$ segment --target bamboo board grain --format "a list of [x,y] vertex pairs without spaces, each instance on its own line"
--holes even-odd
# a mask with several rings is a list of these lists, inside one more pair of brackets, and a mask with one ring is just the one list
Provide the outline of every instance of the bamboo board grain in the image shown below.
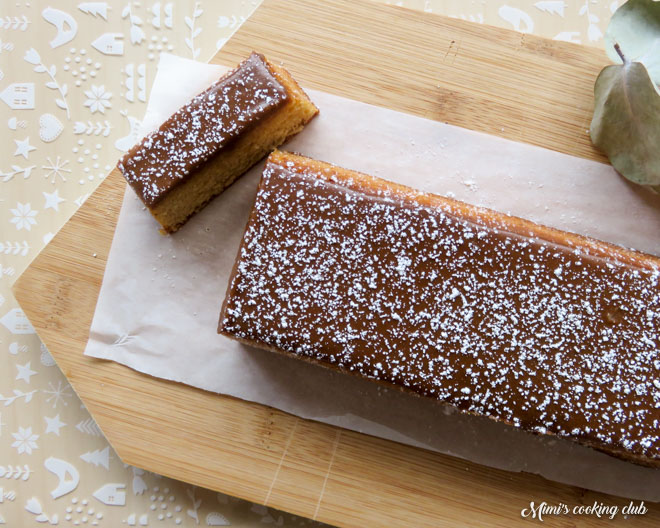
[[[88,358],[83,355],[125,184],[115,169],[16,282],[14,289],[17,299],[55,359],[123,461],[188,482],[334,524],[346,526],[514,526],[524,522],[519,511],[532,500],[551,503],[588,504],[599,501],[622,506],[628,501],[554,483],[532,475],[507,473],[449,457],[301,419],[273,409],[146,376],[119,364]],[[361,0],[266,0],[212,61],[232,66],[254,48],[287,65],[304,86],[595,160],[605,159],[591,145],[586,132],[591,114],[593,80],[607,59],[601,51]],[[652,505],[648,515],[632,520],[639,526],[660,525],[660,506]],[[569,522],[582,526],[598,526],[596,518],[576,517]]]

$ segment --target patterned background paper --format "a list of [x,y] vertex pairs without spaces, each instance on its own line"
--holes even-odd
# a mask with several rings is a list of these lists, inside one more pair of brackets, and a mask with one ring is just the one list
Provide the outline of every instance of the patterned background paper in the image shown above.
[[[0,124],[2,152],[0,166],[0,524],[14,527],[46,525],[77,526],[314,526],[311,521],[153,474],[122,464],[36,335],[9,291],[12,282],[105,177],[120,155],[133,144],[161,50],[207,61],[260,3],[256,1],[225,0],[133,1],[82,2],[63,0],[53,2],[0,0]],[[390,3],[587,45],[602,46],[607,21],[620,2],[608,0],[406,0]]]

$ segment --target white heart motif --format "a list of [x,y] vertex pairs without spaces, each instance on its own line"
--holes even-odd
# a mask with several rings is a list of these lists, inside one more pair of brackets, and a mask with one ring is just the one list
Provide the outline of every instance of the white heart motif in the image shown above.
[[47,113],[40,116],[39,123],[40,127],[39,132],[40,138],[45,142],[51,142],[58,138],[64,128],[62,124],[58,118],[51,114]]

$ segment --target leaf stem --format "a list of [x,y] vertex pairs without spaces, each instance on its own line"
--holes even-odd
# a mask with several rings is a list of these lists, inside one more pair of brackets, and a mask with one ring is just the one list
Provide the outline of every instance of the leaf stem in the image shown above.
[[627,64],[627,60],[625,56],[623,54],[619,44],[618,43],[614,43],[614,48],[617,53],[620,57],[623,63],[626,64]]
[[65,105],[64,108],[67,114],[67,119],[71,120],[70,119],[70,113],[68,104],[66,100],[66,96],[63,91],[60,85],[47,67],[40,61],[39,65],[43,67],[50,78],[56,85],[57,89],[59,92]]

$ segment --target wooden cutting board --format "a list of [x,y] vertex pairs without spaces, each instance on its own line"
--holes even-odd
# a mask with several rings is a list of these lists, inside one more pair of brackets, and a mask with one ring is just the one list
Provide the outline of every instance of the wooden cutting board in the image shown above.
[[[348,526],[513,526],[527,522],[519,513],[530,501],[575,504],[602,502],[624,506],[628,501],[543,480],[537,476],[499,471],[468,462],[298,418],[273,409],[143,375],[117,363],[92,359],[83,354],[125,186],[115,169],[15,283],[15,296],[59,365],[122,459],[127,463],[185,481],[329,523]],[[605,160],[591,145],[587,133],[592,107],[592,85],[606,58],[602,51],[361,0],[267,0],[227,43],[213,61],[232,66],[254,49],[284,63],[304,86],[599,161]],[[660,526],[660,506],[652,504],[650,513],[632,522],[641,526]],[[599,519],[578,516],[571,521],[579,526],[597,526]],[[565,527],[567,518],[555,522]]]

